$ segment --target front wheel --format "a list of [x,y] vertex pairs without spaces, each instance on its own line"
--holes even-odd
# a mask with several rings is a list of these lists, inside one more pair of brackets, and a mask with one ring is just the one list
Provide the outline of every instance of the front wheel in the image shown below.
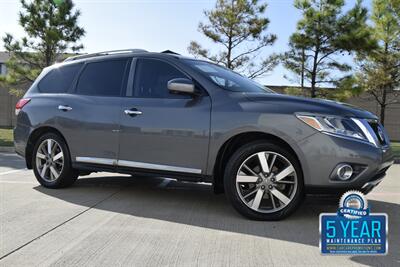
[[230,159],[226,167],[224,178],[224,185],[227,196],[235,209],[241,214],[251,219],[260,220],[279,220],[289,215],[298,207],[303,197],[303,178],[300,166],[296,158],[286,149],[273,143],[265,142],[255,142],[245,145],[237,150]]
[[49,133],[41,136],[36,143],[33,151],[32,164],[34,173],[39,183],[43,186],[49,188],[60,188],[68,186],[75,182],[78,177],[78,171],[72,169],[69,151],[63,139],[54,133]]

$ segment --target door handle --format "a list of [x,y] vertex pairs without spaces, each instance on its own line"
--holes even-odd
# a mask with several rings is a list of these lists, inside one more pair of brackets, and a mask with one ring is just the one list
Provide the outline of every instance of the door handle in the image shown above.
[[72,107],[71,107],[64,105],[60,105],[59,104],[58,109],[64,111],[68,111],[72,110]]
[[132,116],[141,115],[143,114],[142,111],[131,109],[126,109],[128,110],[124,110],[124,113],[127,115]]

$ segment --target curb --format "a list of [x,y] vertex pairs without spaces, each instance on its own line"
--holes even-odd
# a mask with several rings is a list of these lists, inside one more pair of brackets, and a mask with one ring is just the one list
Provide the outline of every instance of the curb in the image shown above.
[[5,152],[14,153],[15,151],[14,147],[0,146],[0,152]]

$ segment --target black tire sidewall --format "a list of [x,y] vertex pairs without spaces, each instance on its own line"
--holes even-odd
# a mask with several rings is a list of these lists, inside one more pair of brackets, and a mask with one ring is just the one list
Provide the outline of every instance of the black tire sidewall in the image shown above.
[[[32,161],[32,165],[35,176],[39,183],[43,186],[49,188],[60,188],[68,186],[74,182],[78,176],[76,171],[72,169],[71,164],[71,160],[69,150],[64,140],[58,135],[54,133],[48,133],[41,136],[36,142],[33,150]],[[36,154],[40,144],[47,139],[52,139],[56,141],[60,146],[64,155],[64,165],[61,173],[59,177],[54,181],[47,181],[42,178],[39,173],[37,169],[36,162]]]
[[[228,199],[236,210],[245,217],[256,220],[279,220],[286,217],[295,211],[303,199],[304,193],[304,183],[302,170],[296,157],[287,149],[273,143],[262,141],[259,141],[247,144],[238,149],[231,157],[227,163],[224,175],[224,185],[226,194]],[[251,155],[263,151],[270,151],[278,153],[282,155],[288,159],[294,167],[296,171],[298,183],[297,184],[297,189],[294,197],[290,203],[283,209],[273,213],[263,213],[257,212],[251,209],[245,204],[242,201],[236,190],[236,174],[241,164]]]

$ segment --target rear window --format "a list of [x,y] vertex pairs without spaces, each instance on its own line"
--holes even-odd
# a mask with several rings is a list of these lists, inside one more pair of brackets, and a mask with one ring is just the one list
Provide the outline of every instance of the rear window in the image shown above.
[[124,83],[124,77],[127,70],[128,59],[119,59],[117,60],[113,60],[89,63],[86,66],[82,72],[79,79],[76,90],[77,94],[99,96],[121,96],[121,90]]
[[52,69],[44,78],[42,78],[38,85],[39,91],[43,93],[65,93],[71,86],[74,79],[82,66],[82,64],[74,64],[72,65],[67,65]]

